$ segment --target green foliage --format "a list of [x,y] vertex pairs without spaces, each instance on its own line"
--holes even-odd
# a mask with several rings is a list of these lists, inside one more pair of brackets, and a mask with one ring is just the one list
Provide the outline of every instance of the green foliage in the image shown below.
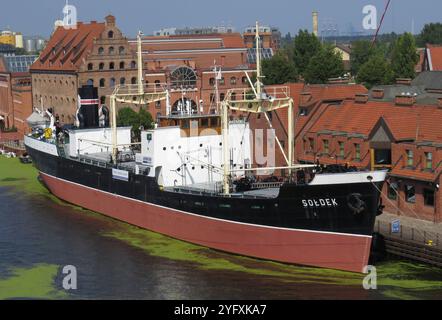
[[310,33],[306,30],[300,30],[298,34],[295,38],[293,44],[292,53],[288,56],[293,60],[296,70],[303,76],[309,64],[311,59],[321,50],[321,43],[319,39],[315,35]]
[[333,46],[329,45],[324,45],[311,59],[304,73],[304,77],[307,83],[314,84],[318,84],[327,83],[329,78],[335,78],[340,77],[344,75],[344,67],[342,59],[342,54],[335,51]]
[[280,49],[282,50],[279,52],[270,59],[263,61],[263,72],[265,76],[264,80],[264,84],[267,85],[284,84],[290,82],[295,82],[298,80],[298,76],[296,68],[294,63],[288,57],[285,50]]
[[391,63],[392,69],[394,73],[395,78],[415,78],[415,67],[419,60],[419,55],[417,54],[417,50],[414,37],[409,33],[405,33],[398,38],[394,45],[391,56]]
[[357,77],[357,81],[364,84],[368,89],[376,85],[391,84],[394,80],[394,75],[390,65],[382,53],[378,53],[371,56],[368,61],[363,64],[359,69]]
[[423,47],[427,44],[442,44],[442,23],[429,23],[431,24],[426,24],[421,32],[417,37],[417,41],[419,45],[419,46]]
[[134,138],[139,141],[141,133],[140,127],[144,127],[144,129],[152,129],[154,121],[150,113],[144,109],[140,107],[140,109],[138,113],[132,109],[127,107],[128,108],[123,108],[119,110],[117,117],[117,124],[119,127],[124,126],[131,126],[133,135]]

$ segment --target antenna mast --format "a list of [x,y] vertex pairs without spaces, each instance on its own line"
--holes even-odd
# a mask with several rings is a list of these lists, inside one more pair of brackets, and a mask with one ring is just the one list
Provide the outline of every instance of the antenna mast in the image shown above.
[[262,98],[262,87],[261,83],[262,75],[261,58],[260,41],[259,28],[259,24],[257,20],[256,25],[256,54],[257,74],[257,79],[256,88],[257,88],[256,92],[258,96],[257,98],[260,99]]

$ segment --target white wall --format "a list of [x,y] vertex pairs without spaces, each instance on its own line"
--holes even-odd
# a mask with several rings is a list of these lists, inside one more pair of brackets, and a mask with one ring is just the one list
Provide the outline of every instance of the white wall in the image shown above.
[[[100,128],[98,129],[83,129],[76,131],[70,131],[69,135],[70,137],[70,146],[69,151],[71,156],[75,157],[79,153],[82,155],[104,152],[112,152],[112,128]],[[130,126],[125,128],[118,128],[117,133],[117,142],[119,145],[124,144],[131,144],[131,130]],[[91,141],[98,142],[95,144],[91,142],[82,141],[78,141],[84,139]],[[107,145],[100,145],[100,143],[109,144]],[[119,147],[119,151],[123,149],[122,147]]]

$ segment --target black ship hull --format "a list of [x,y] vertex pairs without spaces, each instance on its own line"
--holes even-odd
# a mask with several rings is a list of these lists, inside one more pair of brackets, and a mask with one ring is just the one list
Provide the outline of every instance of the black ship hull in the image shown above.
[[33,160],[49,190],[58,197],[68,202],[103,214],[122,221],[185,241],[229,252],[266,259],[284,262],[352,271],[361,273],[368,262],[372,237],[383,181],[324,185],[285,185],[281,187],[278,198],[270,198],[236,196],[228,197],[200,192],[185,192],[177,190],[165,190],[158,185],[155,178],[130,172],[128,181],[116,180],[111,168],[105,168],[52,154],[44,150],[26,145],[27,151]]

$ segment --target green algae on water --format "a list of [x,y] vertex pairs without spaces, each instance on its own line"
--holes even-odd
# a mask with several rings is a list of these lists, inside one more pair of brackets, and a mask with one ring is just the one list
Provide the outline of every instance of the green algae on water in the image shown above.
[[9,299],[62,299],[67,297],[67,293],[64,291],[56,289],[54,282],[59,270],[59,265],[40,264],[29,268],[17,268],[11,270],[6,278],[0,277],[0,300]]

